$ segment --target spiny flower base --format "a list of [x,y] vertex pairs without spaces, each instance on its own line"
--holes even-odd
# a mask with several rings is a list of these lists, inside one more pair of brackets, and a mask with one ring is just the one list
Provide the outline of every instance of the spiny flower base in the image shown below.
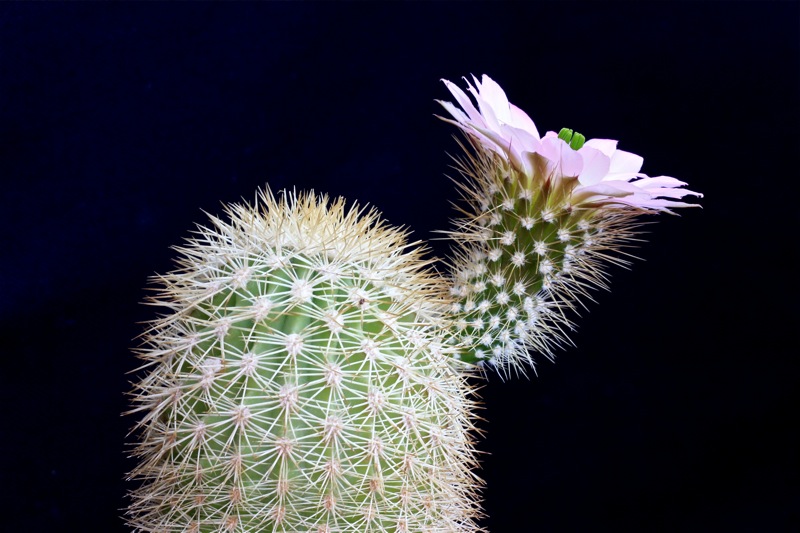
[[179,270],[162,278],[158,302],[172,311],[153,324],[141,355],[151,369],[136,390],[143,440],[136,451],[143,461],[132,476],[143,482],[133,494],[128,521],[139,532],[298,532],[327,533],[476,531],[476,480],[470,472],[475,465],[470,437],[472,401],[469,386],[448,364],[450,354],[442,347],[440,323],[442,286],[426,272],[417,251],[409,250],[403,232],[382,225],[374,212],[365,214],[313,196],[284,198],[280,203],[265,192],[258,207],[232,206],[230,224],[214,218],[215,228],[202,230],[182,251]]
[[461,166],[460,171],[469,179],[471,188],[464,187],[472,209],[451,234],[462,246],[455,264],[451,293],[457,300],[452,310],[456,320],[457,342],[465,348],[462,358],[465,362],[495,367],[503,374],[524,371],[526,365],[534,366],[533,352],[551,357],[555,348],[568,341],[565,331],[573,328],[567,314],[591,287],[605,287],[605,277],[601,269],[608,263],[625,264],[625,260],[606,254],[609,249],[617,251],[634,239],[634,212],[622,209],[577,209],[569,204],[569,196],[578,179],[549,176],[546,163],[538,154],[534,154],[535,170],[529,178],[495,155],[476,150],[477,154]]

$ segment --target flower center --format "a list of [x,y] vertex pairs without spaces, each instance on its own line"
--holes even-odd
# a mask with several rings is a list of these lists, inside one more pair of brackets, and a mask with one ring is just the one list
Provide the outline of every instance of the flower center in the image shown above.
[[571,148],[575,150],[579,150],[583,146],[585,142],[585,138],[581,133],[575,132],[571,129],[566,128],[562,128],[559,133],[557,137],[568,143]]

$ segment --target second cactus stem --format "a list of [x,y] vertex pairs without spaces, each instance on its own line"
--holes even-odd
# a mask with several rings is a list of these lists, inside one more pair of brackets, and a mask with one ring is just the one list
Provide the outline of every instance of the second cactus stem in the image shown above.
[[575,209],[568,200],[578,178],[554,178],[542,156],[534,153],[532,173],[524,175],[498,156],[483,152],[476,146],[476,153],[460,163],[460,171],[470,185],[464,188],[469,206],[451,234],[458,244],[453,263],[451,294],[455,300],[450,311],[454,317],[455,340],[462,348],[461,361],[492,367],[504,375],[525,371],[525,367],[533,367],[535,353],[551,358],[554,349],[568,341],[566,332],[572,328],[569,313],[591,287],[605,287],[604,263],[627,264],[626,259],[605,254],[611,248],[618,250],[634,239],[635,227],[630,212],[620,210],[614,213],[606,210],[600,218],[595,210]]

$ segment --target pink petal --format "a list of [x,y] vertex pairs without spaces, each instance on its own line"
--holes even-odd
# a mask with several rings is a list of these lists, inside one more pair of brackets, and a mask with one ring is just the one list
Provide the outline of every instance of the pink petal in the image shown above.
[[584,146],[588,146],[598,150],[605,154],[606,156],[611,157],[614,153],[616,149],[617,142],[616,140],[602,139],[590,139],[585,142]]
[[541,140],[541,155],[552,161],[558,161],[560,157],[560,148],[559,142],[563,143],[563,140],[559,139],[558,138],[556,133],[549,130]]
[[678,199],[688,195],[698,195],[691,190],[681,189],[661,188],[656,190],[651,189],[645,190],[649,195],[654,198],[658,197]]
[[[494,139],[488,137],[481,132],[486,131],[490,131],[476,125],[473,121],[467,121],[464,123],[442,117],[437,117],[458,127],[468,134],[478,139],[481,144],[488,149],[500,153],[505,153],[505,148],[506,142],[495,134],[493,135]],[[495,139],[501,140],[499,146]]]
[[687,185],[686,183],[671,177],[666,176],[648,177],[642,174],[643,178],[634,182],[635,185],[641,187],[678,187]]
[[578,179],[582,185],[591,185],[600,182],[607,174],[610,168],[611,160],[608,156],[598,149],[591,146],[584,145],[578,152],[581,156],[583,160],[583,169]]
[[611,157],[611,164],[609,172],[613,174],[622,173],[636,173],[640,172],[643,163],[643,159],[642,157],[632,153],[620,150],[616,150]]
[[521,151],[514,147],[511,139],[507,139],[491,129],[474,127],[474,129],[492,142],[496,146],[495,150],[500,149],[508,158],[511,163],[527,174],[531,171],[530,164],[527,159],[522,157]]
[[442,79],[442,80],[453,95],[459,104],[466,112],[470,119],[483,125],[483,120],[479,112],[474,106],[469,98],[458,86],[447,80]]
[[654,199],[638,199],[624,198],[622,199],[614,199],[608,203],[618,203],[642,208],[651,209],[672,213],[668,208],[671,207],[702,207],[698,204],[690,204],[683,202],[676,202],[668,200]]
[[510,139],[515,146],[521,151],[534,152],[539,152],[541,148],[541,143],[538,137],[534,137],[529,131],[522,129],[506,125],[501,126],[501,133],[504,138]]
[[571,200],[573,205],[577,205],[589,201],[601,201],[604,199],[598,199],[588,200],[596,196],[602,196],[607,198],[611,197],[616,198],[634,195],[636,192],[625,187],[626,183],[620,182],[612,184],[608,182],[601,182],[590,186],[576,188],[573,192]]
[[469,89],[473,92],[473,96],[478,104],[481,115],[486,126],[494,131],[499,132],[500,124],[494,111],[490,103],[483,99],[480,94],[472,89]]
[[583,160],[579,153],[571,148],[565,141],[561,139],[553,132],[548,132],[542,140],[541,145],[541,154],[553,163],[550,168],[555,170],[563,176],[579,176],[583,168]]
[[522,129],[529,133],[538,140],[540,136],[534,123],[526,113],[513,104],[509,104],[510,106],[511,124],[516,128]]
[[681,188],[687,184],[671,177],[664,176],[652,177],[646,177],[633,182],[630,184],[644,191],[645,191],[653,197],[680,198],[688,196],[704,197],[701,193]]
[[450,102],[438,100],[436,101],[445,108],[450,114],[454,118],[461,124],[467,124],[470,120],[466,114],[456,107]]
[[645,189],[645,192],[654,198],[658,197],[669,198],[682,198],[686,196],[694,196],[701,197],[703,195],[687,189],[659,188],[654,189]]
[[493,80],[488,76],[484,74],[482,77],[482,83],[477,85],[479,89],[480,96],[492,109],[497,119],[503,123],[511,123],[511,118],[509,106],[509,102],[502,88]]

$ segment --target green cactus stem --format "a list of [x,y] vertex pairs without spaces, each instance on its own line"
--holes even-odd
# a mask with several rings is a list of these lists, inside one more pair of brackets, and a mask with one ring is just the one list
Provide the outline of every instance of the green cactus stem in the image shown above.
[[405,232],[385,225],[377,214],[312,195],[284,194],[280,199],[262,191],[255,206],[233,205],[226,210],[230,221],[214,218],[181,248],[177,270],[157,279],[158,291],[152,302],[168,311],[149,326],[140,354],[147,372],[134,391],[135,411],[144,414],[138,428],[141,440],[135,451],[142,463],[131,475],[141,483],[132,493],[127,521],[137,532],[301,532],[324,533],[476,531],[478,479],[471,472],[476,465],[472,440],[474,395],[464,375],[456,373],[450,363],[453,348],[445,345],[442,336],[447,287],[431,272],[419,246],[408,244]]

